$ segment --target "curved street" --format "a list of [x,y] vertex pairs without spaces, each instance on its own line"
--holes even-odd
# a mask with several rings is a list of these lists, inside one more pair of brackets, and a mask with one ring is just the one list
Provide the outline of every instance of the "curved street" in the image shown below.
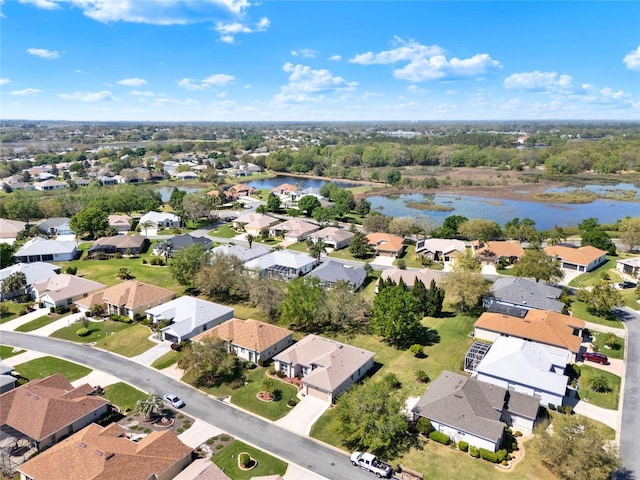
[[25,334],[10,332],[2,332],[2,343],[25,349],[42,352],[113,374],[122,380],[146,391],[162,395],[166,392],[174,392],[186,401],[185,413],[211,424],[242,440],[311,471],[330,479],[371,480],[371,474],[353,467],[345,453],[312,439],[300,436],[276,426],[272,423],[228,405],[184,383],[170,378],[154,369],[142,366],[123,357],[95,348],[65,341]]

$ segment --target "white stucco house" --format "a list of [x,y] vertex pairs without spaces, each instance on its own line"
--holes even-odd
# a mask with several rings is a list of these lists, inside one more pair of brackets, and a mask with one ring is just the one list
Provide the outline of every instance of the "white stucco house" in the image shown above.
[[15,257],[18,262],[26,263],[39,262],[57,262],[74,260],[78,256],[78,252],[76,243],[71,241],[62,241],[46,239],[40,237],[36,237],[26,242],[15,254]]
[[144,232],[145,226],[150,229],[167,228],[179,228],[181,221],[179,216],[169,212],[160,212],[150,211],[141,216],[139,223],[141,232]]

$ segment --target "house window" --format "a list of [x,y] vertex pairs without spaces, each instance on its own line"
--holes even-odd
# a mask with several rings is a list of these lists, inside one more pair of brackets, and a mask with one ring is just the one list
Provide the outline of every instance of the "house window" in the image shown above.
[[47,255],[42,255],[42,261],[52,261],[53,259],[53,255],[51,254],[45,254]]

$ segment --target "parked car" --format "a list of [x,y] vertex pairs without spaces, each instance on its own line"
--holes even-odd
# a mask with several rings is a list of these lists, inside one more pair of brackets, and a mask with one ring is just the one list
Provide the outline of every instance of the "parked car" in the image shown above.
[[636,283],[629,281],[624,281],[619,283],[618,282],[617,287],[620,289],[625,289],[634,288],[638,285]]
[[163,398],[164,402],[174,408],[180,408],[185,406],[185,405],[184,401],[174,394],[168,393],[166,394],[165,394]]
[[357,452],[353,452],[350,457],[350,460],[353,466],[356,466],[373,473],[379,478],[391,478],[393,471],[392,467],[388,464],[378,459],[377,457],[370,453]]
[[597,363],[603,364],[607,364],[609,363],[608,358],[607,356],[601,353],[595,352],[586,352],[582,355],[584,359],[584,360],[588,360]]

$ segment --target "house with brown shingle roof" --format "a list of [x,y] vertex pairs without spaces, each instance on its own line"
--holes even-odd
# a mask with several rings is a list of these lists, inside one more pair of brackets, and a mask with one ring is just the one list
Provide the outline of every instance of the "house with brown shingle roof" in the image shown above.
[[241,358],[257,363],[268,360],[289,346],[293,343],[292,332],[284,328],[250,319],[244,320],[234,318],[194,337],[192,341],[200,341],[205,338],[218,338],[228,343],[229,351]]
[[311,234],[321,229],[316,224],[293,218],[273,226],[269,228],[269,234],[274,237],[279,237],[281,236],[287,241],[299,242],[304,240]]
[[104,304],[109,315],[114,314],[127,316],[132,319],[137,315],[144,317],[146,310],[172,300],[176,297],[176,293],[170,290],[160,287],[140,282],[136,280],[128,280],[91,295],[75,302],[81,311],[85,312],[89,310],[94,303]]
[[245,184],[240,183],[232,186],[228,190],[236,197],[249,196],[254,194],[257,190],[254,188]]
[[592,246],[586,246],[575,248],[564,245],[554,245],[545,248],[544,252],[548,255],[560,260],[562,268],[583,272],[587,272],[596,268],[606,262],[606,256],[607,252]]
[[124,428],[114,422],[105,428],[94,423],[90,425],[25,463],[18,468],[23,478],[34,480],[48,480],[52,479],[81,480],[123,479],[132,480],[170,480],[192,462],[192,449],[180,441],[172,430],[155,431],[136,442],[127,437]]
[[75,388],[62,374],[58,373],[45,378],[33,380],[10,391],[0,395],[0,428],[14,437],[27,439],[40,451],[53,445],[59,440],[76,432],[98,419],[108,412],[109,402],[105,399],[91,394],[94,389],[88,383]]
[[139,254],[147,248],[149,241],[146,237],[140,234],[133,235],[119,235],[107,237],[102,237],[96,240],[87,252],[87,258],[92,258],[102,254],[109,257],[113,256],[117,253],[123,254]]
[[525,315],[520,317],[494,312],[484,312],[474,324],[474,336],[478,339],[494,342],[499,336],[509,336],[566,349],[574,354],[579,354],[582,340],[582,332],[585,327],[584,320],[552,311],[532,309],[527,311]]
[[356,382],[361,378],[372,368],[374,353],[316,335],[309,335],[274,357],[274,368],[290,377],[302,377],[303,393],[332,403],[338,394],[347,389],[352,383]]
[[119,233],[123,233],[129,231],[131,227],[132,223],[132,217],[128,215],[110,214],[107,219],[110,226],[116,229]]
[[480,259],[483,264],[492,265],[499,263],[502,260],[513,263],[520,259],[524,254],[524,250],[519,241],[497,241],[485,242],[476,240],[471,243],[473,254]]
[[102,290],[105,286],[104,284],[68,274],[59,274],[43,280],[32,285],[32,290],[35,295],[36,301],[44,304],[45,307],[69,307],[76,301],[84,298],[95,292]]
[[398,257],[404,252],[403,238],[395,235],[379,232],[366,235],[369,244],[375,251],[377,255],[383,256]]
[[242,230],[253,235],[259,235],[263,229],[268,229],[272,226],[280,222],[280,219],[269,215],[256,213],[247,213],[249,214],[242,215],[236,218],[233,222],[233,227],[237,230]]
[[288,183],[284,183],[277,186],[270,191],[283,200],[288,201],[294,201],[301,197],[300,189],[296,186]]

